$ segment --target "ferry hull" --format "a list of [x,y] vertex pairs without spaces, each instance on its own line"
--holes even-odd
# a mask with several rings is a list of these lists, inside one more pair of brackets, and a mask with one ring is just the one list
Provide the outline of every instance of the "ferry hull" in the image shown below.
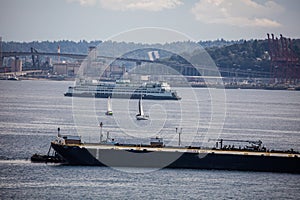
[[[141,98],[141,94],[132,94],[128,95],[122,94],[113,94],[95,93],[97,94],[91,93],[82,93],[78,94],[72,93],[65,93],[64,96],[71,97],[84,97],[101,98],[106,98],[110,97],[112,98],[135,99],[139,99]],[[182,97],[174,96],[159,96],[143,94],[143,99],[158,100],[180,100],[181,98]]]
[[300,173],[300,159],[297,155],[292,157],[284,156],[246,155],[227,153],[229,154],[209,153],[201,153],[185,152],[185,153],[173,151],[151,151],[143,149],[139,150],[133,149],[122,150],[94,148],[86,148],[82,146],[71,146],[51,143],[52,148],[66,160],[71,165],[107,166],[116,167],[139,167],[162,168],[181,168],[204,169],[229,170],[256,171],[273,172]]

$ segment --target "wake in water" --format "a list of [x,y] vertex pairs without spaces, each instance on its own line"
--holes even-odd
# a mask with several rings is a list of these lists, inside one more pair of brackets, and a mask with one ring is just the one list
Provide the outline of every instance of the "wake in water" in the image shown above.
[[5,159],[7,160],[0,159],[0,164],[30,164],[33,163],[29,160],[31,159]]

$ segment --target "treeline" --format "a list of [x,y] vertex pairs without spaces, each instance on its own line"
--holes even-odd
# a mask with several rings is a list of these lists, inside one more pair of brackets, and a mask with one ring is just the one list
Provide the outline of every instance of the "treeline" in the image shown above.
[[215,61],[216,65],[229,70],[238,72],[239,70],[248,71],[262,72],[262,73],[270,71],[270,60],[269,49],[267,40],[252,40],[248,41],[245,41],[242,43],[225,46],[221,48],[208,48],[207,50],[211,57]]
[[[247,71],[257,73],[270,73],[270,53],[268,44],[268,40],[249,40],[244,42],[221,47],[222,48],[215,47],[206,49],[207,51],[215,62],[217,66],[224,68],[230,69],[238,73],[238,69],[239,70]],[[300,39],[293,39],[293,47],[290,47],[295,55],[300,59]]]
[[[90,41],[82,40],[78,42],[67,40],[62,40],[60,41],[43,41],[21,42],[17,42],[11,41],[7,42],[3,41],[2,44],[2,50],[7,52],[14,51],[21,51],[28,52],[31,48],[35,48],[37,50],[41,52],[56,52],[59,45],[62,53],[78,53],[83,54],[87,53],[89,46],[95,46],[99,45],[102,41]],[[198,42],[203,48],[220,47],[241,43],[243,42],[243,40],[231,41],[227,41],[223,39],[219,39],[212,41],[200,41]],[[106,45],[108,48],[112,45],[118,45],[118,47],[123,49],[126,48],[130,49],[143,47],[147,45],[139,43],[134,43],[118,42],[118,43],[110,41],[106,41],[101,45]],[[167,43],[163,45],[159,44],[150,45],[154,47],[168,46],[183,44],[182,47],[187,46],[183,43],[192,43],[189,41],[185,42],[181,42]]]
[[2,42],[2,50],[7,52],[14,51],[27,52],[31,50],[31,48],[33,48],[40,52],[57,52],[58,46],[60,46],[61,52],[62,53],[70,53],[87,54],[89,46],[96,46],[102,42],[100,41],[91,41],[89,42],[84,40],[77,42],[66,40],[62,40],[60,41],[42,41],[22,42],[12,42],[14,41],[6,42]]

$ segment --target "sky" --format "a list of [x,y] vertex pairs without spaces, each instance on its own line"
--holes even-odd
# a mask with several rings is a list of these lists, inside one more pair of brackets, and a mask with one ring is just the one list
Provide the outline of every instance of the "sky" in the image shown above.
[[[0,35],[3,41],[42,41],[47,40],[51,41],[66,40],[71,40],[75,41],[84,40],[90,41],[95,40],[106,40],[123,32],[127,32],[134,29],[140,29],[144,27],[153,27],[176,31],[185,35],[192,40],[200,41],[222,39],[228,40],[251,39],[265,39],[267,33],[273,33],[277,36],[282,33],[285,37],[300,38],[300,0],[294,0],[185,0],[74,0],[0,0]],[[160,34],[153,34],[152,37],[160,37]]]

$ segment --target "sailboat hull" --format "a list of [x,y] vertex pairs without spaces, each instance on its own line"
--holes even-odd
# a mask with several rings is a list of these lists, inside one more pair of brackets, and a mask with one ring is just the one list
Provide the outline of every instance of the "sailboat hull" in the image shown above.
[[112,116],[113,114],[113,112],[111,111],[107,111],[105,114],[109,116]]
[[147,116],[138,116],[137,114],[136,119],[139,120],[148,120],[150,118]]

